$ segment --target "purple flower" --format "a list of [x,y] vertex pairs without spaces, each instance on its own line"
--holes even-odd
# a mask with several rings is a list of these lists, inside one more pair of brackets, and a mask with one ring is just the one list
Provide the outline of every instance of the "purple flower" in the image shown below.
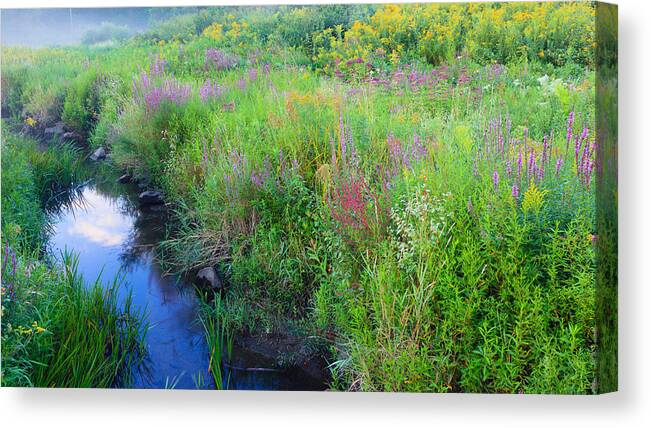
[[249,81],[253,83],[256,79],[257,81],[258,74],[258,70],[254,68],[250,68],[248,72]]
[[200,96],[202,101],[206,102],[207,100],[219,98],[224,94],[224,87],[215,82],[216,83],[212,84],[210,79],[206,79],[206,80],[199,90]]
[[493,174],[493,181],[494,189],[496,190],[498,189],[499,179],[499,175],[496,169]]
[[157,55],[154,61],[150,66],[150,73],[148,73],[152,76],[159,76],[163,74],[164,74],[166,65],[167,65],[167,61]]
[[527,173],[529,177],[532,173],[533,173],[536,166],[536,163],[534,149],[532,148],[530,155],[529,161],[527,167]]
[[514,199],[517,199],[519,196],[519,190],[517,185],[515,184],[513,184],[511,193]]
[[556,173],[557,177],[563,164],[563,160],[562,157],[559,157],[556,162]]
[[573,133],[574,114],[574,110],[569,115],[567,125],[567,142],[569,143],[571,140]]
[[205,53],[205,68],[207,69],[212,67],[219,71],[229,69],[234,67],[237,63],[237,58],[222,51],[214,48],[208,48]]

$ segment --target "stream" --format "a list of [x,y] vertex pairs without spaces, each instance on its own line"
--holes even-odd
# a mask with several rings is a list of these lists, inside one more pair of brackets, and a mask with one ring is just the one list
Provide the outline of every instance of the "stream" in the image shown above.
[[[123,278],[118,297],[123,300],[131,292],[133,308],[143,312],[149,325],[145,338],[146,355],[141,365],[133,370],[133,383],[125,387],[143,388],[216,389],[208,367],[210,356],[203,328],[197,317],[201,303],[192,285],[181,277],[165,275],[154,259],[154,246],[164,238],[167,216],[163,206],[140,207],[138,203],[138,189],[135,185],[111,183],[98,184],[91,181],[75,191],[74,195],[58,206],[50,214],[52,229],[48,250],[57,258],[63,250],[73,251],[79,255],[78,269],[87,285],[93,284],[98,277],[104,285],[120,273]],[[325,380],[303,370],[299,367],[281,369],[274,366],[274,358],[259,354],[236,344],[228,361],[222,361],[224,389],[280,390],[326,390]]]

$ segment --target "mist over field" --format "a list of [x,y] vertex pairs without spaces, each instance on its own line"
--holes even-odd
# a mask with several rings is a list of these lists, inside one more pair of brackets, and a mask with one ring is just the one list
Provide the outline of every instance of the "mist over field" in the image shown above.
[[7,46],[27,46],[34,47],[79,44],[86,33],[99,27],[103,24],[108,23],[127,30],[128,34],[132,34],[146,30],[153,22],[181,13],[186,13],[197,8],[142,8],[50,8],[28,9],[4,9],[0,10],[1,23],[0,28],[0,44]]

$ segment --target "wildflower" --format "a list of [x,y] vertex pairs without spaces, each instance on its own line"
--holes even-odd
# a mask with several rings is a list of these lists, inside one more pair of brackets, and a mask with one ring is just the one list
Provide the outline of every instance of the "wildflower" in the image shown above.
[[166,65],[167,65],[167,61],[165,60],[161,57],[157,55],[154,61],[150,66],[150,73],[148,73],[152,76],[159,76],[163,74],[164,74]]
[[234,67],[237,62],[237,58],[222,51],[214,48],[210,48],[205,51],[205,68],[207,69],[212,67],[219,71],[229,69]]
[[249,80],[251,82],[255,82],[253,81],[257,80],[258,74],[258,70],[254,68],[250,68],[248,72]]
[[536,162],[534,149],[532,148],[530,155],[529,161],[527,167],[527,172],[528,176],[535,174],[535,172]]
[[498,188],[499,180],[499,176],[497,170],[495,170],[493,174],[493,181],[494,189],[497,190]]
[[569,145],[570,140],[571,142],[573,132],[574,112],[575,111],[571,111],[568,118],[567,131],[567,141]]
[[562,157],[559,157],[556,162],[556,175],[558,176],[559,173],[563,163],[563,161]]
[[519,190],[517,185],[515,184],[513,184],[511,193],[512,193],[513,198],[517,200],[517,199],[519,196]]
[[524,198],[522,204],[522,209],[526,212],[533,212],[538,213],[542,207],[544,200],[544,196],[548,191],[542,191],[538,189],[534,181],[532,180],[527,190],[524,194]]
[[216,83],[212,84],[210,79],[207,79],[199,90],[201,101],[205,102],[210,99],[219,98],[224,94],[224,87],[215,82]]

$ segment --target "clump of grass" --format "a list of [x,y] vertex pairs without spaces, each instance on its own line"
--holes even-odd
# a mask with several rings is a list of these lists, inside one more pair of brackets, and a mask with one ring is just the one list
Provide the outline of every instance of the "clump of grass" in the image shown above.
[[200,321],[204,328],[210,353],[209,370],[213,377],[215,385],[217,389],[228,389],[229,379],[224,377],[223,362],[229,359],[232,353],[233,339],[233,332],[228,328],[228,324],[224,319],[224,314],[222,310],[222,300],[220,294],[215,294],[212,302],[204,302],[200,314]]
[[3,133],[2,146],[2,386],[68,387],[110,387],[128,384],[131,368],[138,363],[143,351],[141,346],[145,331],[144,318],[132,308],[129,295],[123,301],[118,298],[119,279],[106,286],[97,281],[88,287],[77,271],[77,256],[65,253],[60,262],[47,259],[42,250],[48,235],[44,231],[47,225],[43,203],[48,200],[52,186],[50,181],[58,178],[52,171],[63,171],[61,179],[76,177],[73,156],[61,157],[56,154],[67,153],[65,148],[52,153],[36,153],[34,142],[13,137]]
[[65,253],[62,258],[63,274],[59,288],[53,292],[61,297],[53,307],[46,308],[44,313],[50,316],[48,327],[53,333],[50,354],[44,362],[35,366],[31,379],[35,386],[62,387],[104,387],[125,386],[129,384],[132,368],[138,364],[143,355],[142,345],[146,328],[143,315],[133,309],[130,294],[123,300],[119,299],[118,290],[122,284],[116,277],[111,284],[105,285],[97,281],[89,287],[85,286],[83,278],[77,272],[78,259],[76,255]]

